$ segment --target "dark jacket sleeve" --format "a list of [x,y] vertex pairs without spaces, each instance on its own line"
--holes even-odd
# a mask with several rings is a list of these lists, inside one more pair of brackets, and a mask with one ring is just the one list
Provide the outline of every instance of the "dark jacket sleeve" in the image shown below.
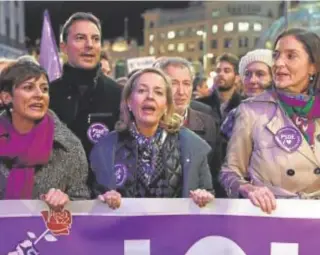
[[208,164],[207,155],[203,155],[199,168],[199,187],[200,189],[204,189],[212,193],[212,194],[216,194],[215,193],[212,181],[212,177],[210,171],[209,165]]
[[114,156],[113,149],[117,140],[117,133],[114,131],[101,139],[93,148],[91,152],[89,157],[91,170],[93,173],[94,179],[92,189],[93,196],[97,196],[107,191],[115,189],[116,185],[115,184],[115,177],[113,171],[113,158]]
[[204,189],[214,194],[214,191],[210,169],[208,163],[208,156],[211,151],[211,148],[207,142],[197,135],[192,131],[185,128],[181,128],[180,133],[181,142],[182,148],[182,158],[186,155],[191,155],[191,159],[192,165],[189,170],[192,171],[190,176],[188,190],[200,189]]
[[214,125],[214,128],[212,130],[212,135],[215,137],[214,144],[210,145],[212,146],[212,150],[209,154],[208,158],[208,162],[210,167],[212,178],[213,185],[215,189],[216,195],[216,197],[221,198],[226,197],[225,191],[224,190],[220,184],[218,179],[222,164],[223,160],[222,147],[223,140],[220,131],[219,125],[216,121],[211,125]]

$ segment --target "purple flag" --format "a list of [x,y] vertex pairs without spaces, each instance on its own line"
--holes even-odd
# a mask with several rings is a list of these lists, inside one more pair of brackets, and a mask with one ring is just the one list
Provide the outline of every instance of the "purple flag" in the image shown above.
[[41,40],[40,47],[40,55],[39,62],[42,67],[47,71],[49,78],[50,82],[60,77],[62,72],[60,60],[56,43],[48,11],[46,10],[45,9],[43,23]]

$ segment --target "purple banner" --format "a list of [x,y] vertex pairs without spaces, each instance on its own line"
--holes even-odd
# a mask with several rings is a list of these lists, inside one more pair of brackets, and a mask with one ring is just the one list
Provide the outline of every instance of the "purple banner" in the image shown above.
[[79,255],[94,254],[129,255],[264,255],[318,255],[320,248],[319,236],[320,230],[320,219],[314,219],[233,215],[219,215],[206,212],[201,214],[165,215],[137,215],[127,216],[123,215],[115,216],[115,212],[100,216],[101,212],[87,215],[70,215],[66,212],[57,216],[45,210],[41,216],[28,216],[0,217],[0,255],[34,255],[38,254],[53,255],[68,255],[75,254]]
[[42,34],[40,44],[40,51],[39,62],[42,67],[47,71],[49,79],[49,81],[52,81],[59,78],[61,76],[62,72],[60,60],[53,30],[52,28],[50,18],[47,9],[44,13],[43,21]]

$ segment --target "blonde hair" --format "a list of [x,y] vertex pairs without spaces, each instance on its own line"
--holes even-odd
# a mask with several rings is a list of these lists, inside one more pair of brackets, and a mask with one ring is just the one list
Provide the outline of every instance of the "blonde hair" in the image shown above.
[[128,129],[132,121],[134,121],[134,117],[130,111],[128,107],[128,103],[127,102],[131,95],[134,89],[137,85],[139,78],[144,74],[149,73],[153,73],[158,75],[162,77],[165,83],[167,103],[167,110],[160,120],[159,125],[169,133],[177,132],[180,128],[182,121],[182,117],[174,112],[174,108],[172,91],[172,87],[170,78],[162,71],[158,69],[154,68],[147,68],[140,70],[133,74],[127,82],[123,89],[122,93],[121,106],[121,119],[116,126],[116,130],[121,131]]

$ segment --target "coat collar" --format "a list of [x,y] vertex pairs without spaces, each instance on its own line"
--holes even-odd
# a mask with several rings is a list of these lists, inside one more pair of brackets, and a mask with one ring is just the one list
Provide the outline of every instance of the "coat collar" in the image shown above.
[[237,91],[235,91],[230,99],[227,104],[225,111],[228,112],[233,109],[237,107],[241,102],[243,98],[241,96]]
[[48,113],[53,119],[54,121],[54,143],[59,144],[64,150],[69,151],[74,146],[74,142],[72,141],[72,137],[70,137],[70,135],[71,131],[68,129],[66,125],[62,123],[58,117],[53,111],[49,110]]
[[266,126],[269,131],[275,136],[280,129],[286,127],[290,127],[294,128],[299,131],[299,132],[302,137],[302,143],[297,150],[297,151],[311,161],[318,165],[319,165],[319,163],[315,155],[307,141],[303,138],[303,134],[300,131],[294,124],[291,119],[285,112],[277,102],[275,98],[272,96],[272,92],[266,91],[258,96],[245,100],[245,102],[263,102],[270,103],[275,105],[275,110],[272,114],[270,120],[267,124]]
[[245,102],[266,102],[273,103],[277,104],[277,103],[276,99],[272,96],[272,92],[268,91],[266,91],[264,92],[259,95],[254,97],[250,97],[242,101]]
[[[127,129],[118,132],[118,140],[116,144],[115,151],[115,153],[119,150],[124,147],[128,150],[132,152],[137,153],[137,145],[135,140],[130,134],[129,130]],[[127,156],[126,154],[125,157],[129,156],[129,152]]]
[[196,111],[190,108],[188,110],[188,121],[186,127],[195,132],[197,131],[201,131],[205,130],[205,127],[203,121],[199,115],[200,114]]

